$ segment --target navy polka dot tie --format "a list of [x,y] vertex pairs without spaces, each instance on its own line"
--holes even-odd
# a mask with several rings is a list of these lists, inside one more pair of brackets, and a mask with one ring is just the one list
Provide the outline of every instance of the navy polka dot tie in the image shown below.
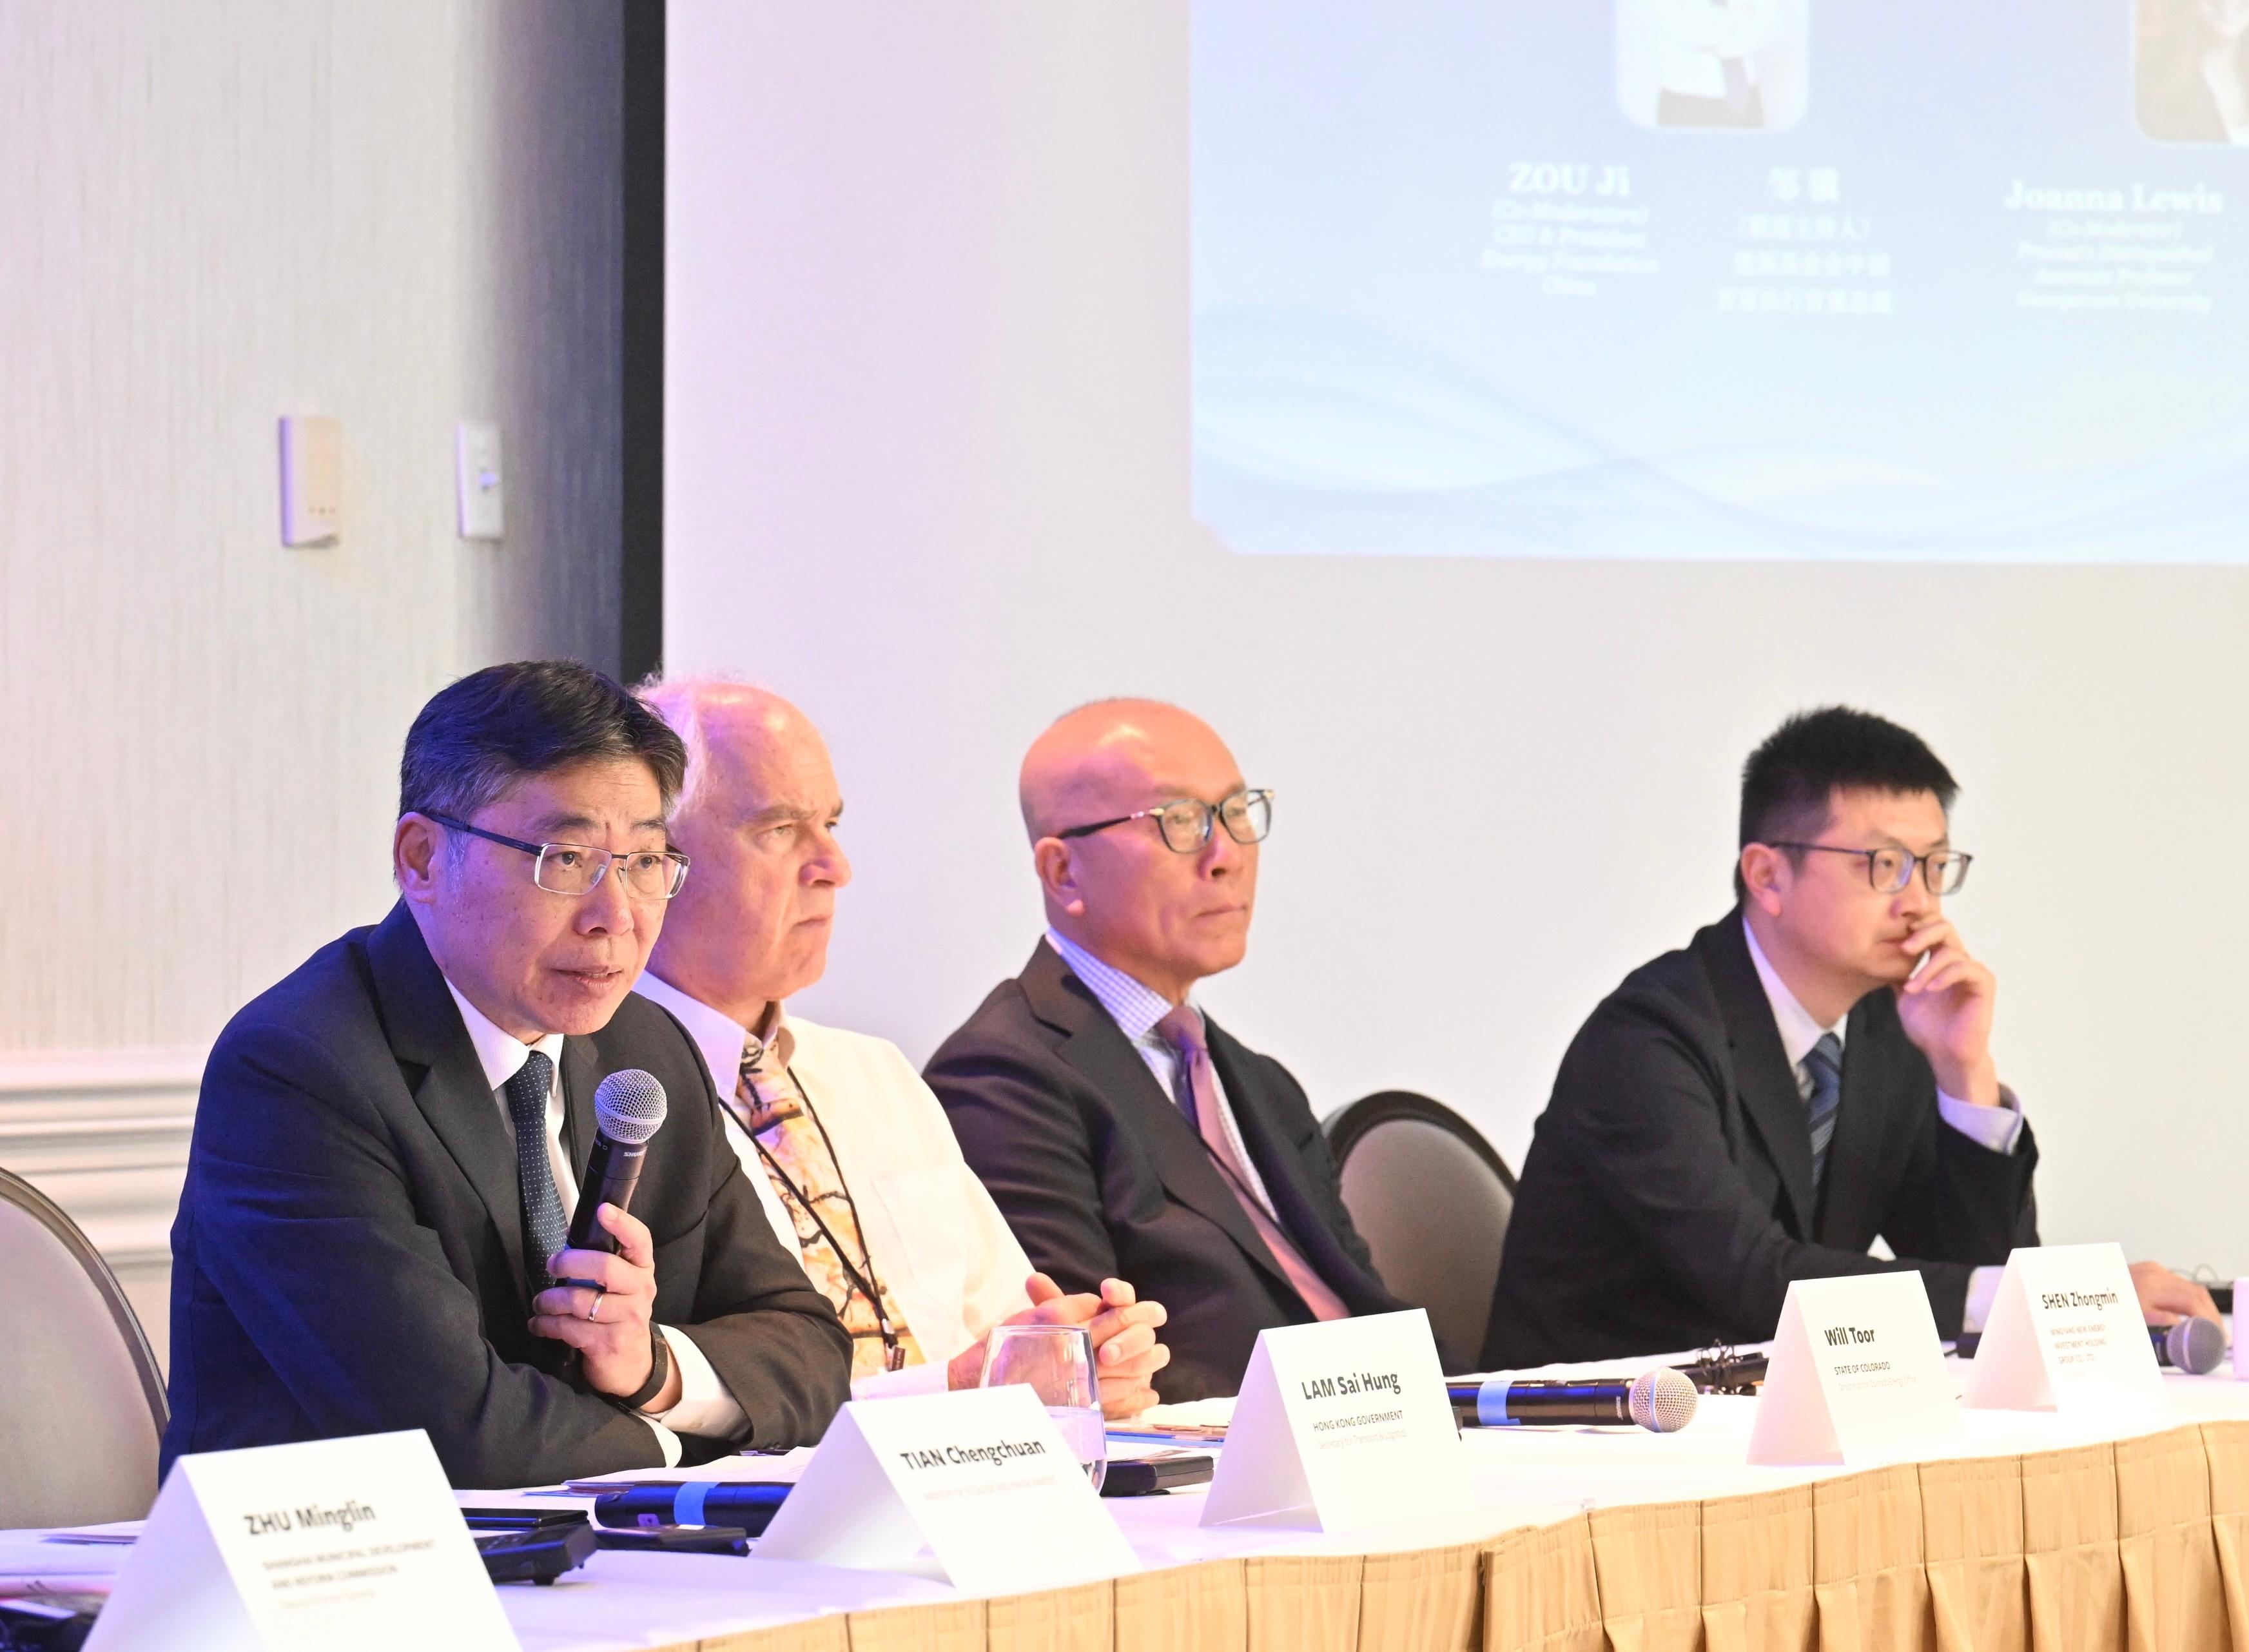
[[534,1050],[505,1088],[509,1111],[513,1124],[524,1237],[526,1279],[533,1296],[551,1284],[546,1260],[565,1246],[567,1228],[549,1160],[547,1122],[554,1067],[547,1055]]

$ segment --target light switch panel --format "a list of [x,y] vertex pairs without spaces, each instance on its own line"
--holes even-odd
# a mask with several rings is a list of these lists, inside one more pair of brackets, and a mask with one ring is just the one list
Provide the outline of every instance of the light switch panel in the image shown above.
[[331,546],[340,540],[341,526],[341,438],[340,420],[327,416],[284,416],[279,423],[281,537],[285,547]]
[[500,430],[496,423],[464,421],[457,425],[457,485],[458,533],[463,539],[496,541],[505,538],[504,497]]

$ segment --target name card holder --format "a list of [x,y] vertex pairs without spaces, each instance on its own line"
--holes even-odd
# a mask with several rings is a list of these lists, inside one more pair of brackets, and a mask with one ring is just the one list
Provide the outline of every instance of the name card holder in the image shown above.
[[1958,1411],[1924,1287],[1918,1272],[1893,1272],[1791,1282],[1753,1423],[1747,1459],[1750,1463],[1849,1463],[1891,1444],[1942,1434],[1958,1427]]
[[1447,1399],[1442,1369],[1425,1311],[1418,1310],[1261,1331],[1221,1453],[1200,1524],[1261,1520],[1330,1531],[1358,1530],[1461,1507],[1469,1497],[1465,1452]]
[[805,1466],[794,1489],[754,1546],[758,1558],[808,1561],[867,1570],[927,1573],[924,1548],[944,1579],[967,1593],[1018,1593],[1091,1581],[1136,1571],[1139,1561],[1101,1504],[1084,1470],[1030,1387],[1010,1386],[845,1404]]
[[2017,1249],[2009,1258],[1968,1377],[1964,1403],[1977,1408],[2052,1410],[2129,1416],[2159,1411],[2165,1403],[2161,1374],[2122,1248],[2114,1243]]
[[175,1464],[86,1642],[86,1652],[389,1652],[405,1645],[422,1652],[485,1652],[518,1646],[426,1433],[415,1431],[183,1456]]

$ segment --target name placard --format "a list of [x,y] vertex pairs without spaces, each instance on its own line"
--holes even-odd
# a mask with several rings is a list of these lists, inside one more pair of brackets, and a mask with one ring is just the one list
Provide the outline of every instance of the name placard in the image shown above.
[[1791,1282],[1752,1428],[1747,1461],[1753,1463],[1847,1463],[1883,1446],[1943,1433],[1958,1426],[1958,1411],[1922,1281],[1918,1272],[1893,1272]]
[[518,1647],[426,1433],[416,1431],[185,1456],[175,1463],[86,1642],[87,1652],[379,1652],[409,1644],[421,1652],[484,1652]]
[[1266,1330],[1259,1334],[1205,1505],[1201,1525],[1260,1518],[1334,1531],[1361,1529],[1462,1505],[1468,1496],[1465,1456],[1446,1396],[1442,1370],[1425,1311],[1419,1310]]
[[1021,1592],[1090,1581],[1138,1570],[1138,1563],[1060,1431],[1028,1385],[846,1403],[754,1549],[760,1558],[802,1560],[870,1570],[939,1573],[960,1590],[979,1593]]
[[2088,1410],[2129,1415],[2160,1409],[2164,1403],[2161,1374],[2121,1246],[2108,1243],[2018,1249],[2010,1256],[1967,1380],[1964,1403],[1978,1408]]

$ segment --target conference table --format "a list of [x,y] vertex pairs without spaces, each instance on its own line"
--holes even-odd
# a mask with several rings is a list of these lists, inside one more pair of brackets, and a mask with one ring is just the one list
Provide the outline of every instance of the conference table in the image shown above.
[[[1117,1580],[1019,1596],[973,1599],[930,1577],[730,1557],[602,1552],[554,1587],[508,1586],[499,1592],[526,1652],[848,1652],[1307,1649],[1690,1652],[2060,1649],[2179,1652],[2249,1645],[2249,1381],[2165,1373],[2162,1408],[2132,1419],[1964,1410],[1957,1430],[1861,1463],[1775,1468],[1744,1463],[1754,1399],[1706,1396],[1685,1430],[1472,1430],[1464,1437],[1477,1497],[1468,1510],[1344,1535],[1276,1525],[1200,1526],[1200,1491],[1105,1500],[1143,1568]],[[0,1572],[113,1571],[125,1551],[48,1545],[38,1532],[0,1532]],[[533,1493],[462,1492],[464,1505]]]

